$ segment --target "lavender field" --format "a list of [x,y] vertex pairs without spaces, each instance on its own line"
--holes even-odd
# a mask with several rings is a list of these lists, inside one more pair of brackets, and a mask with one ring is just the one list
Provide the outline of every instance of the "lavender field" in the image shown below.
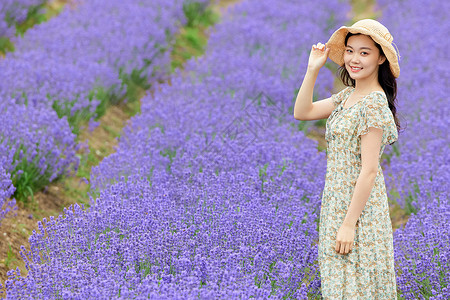
[[[100,118],[113,108],[130,103],[139,104],[139,112],[130,118],[118,135],[115,149],[83,176],[88,188],[88,202],[66,206],[59,216],[50,214],[32,221],[38,225],[28,236],[15,263],[24,265],[10,268],[0,285],[0,296],[9,299],[130,299],[321,299],[320,278],[317,260],[318,224],[326,167],[326,153],[312,137],[312,132],[323,130],[323,123],[298,121],[293,118],[294,101],[306,68],[311,44],[326,40],[342,24],[351,24],[352,8],[357,1],[327,0],[254,0],[232,1],[211,30],[203,56],[186,60],[181,67],[171,71],[175,35],[197,26],[191,14],[206,12],[208,7],[218,8],[231,1],[183,0],[74,0],[56,16],[11,39],[15,49],[0,59],[3,78],[0,85],[0,222],[14,220],[16,211],[33,203],[34,195],[71,176],[79,176],[83,164],[84,134],[99,126]],[[407,223],[393,231],[399,299],[450,299],[450,210],[448,182],[450,178],[448,71],[449,4],[434,0],[405,0],[396,2],[378,0],[379,20],[389,28],[401,55],[398,102],[402,126],[398,142],[386,148],[382,163],[391,206]],[[336,66],[330,62],[321,70],[315,89],[314,99],[325,98],[339,90],[334,81]],[[0,24],[0,35],[14,36],[10,23]],[[6,233],[0,224],[0,247],[6,248]],[[43,1],[22,1],[24,6],[42,5]],[[9,251],[2,264],[13,261]]]

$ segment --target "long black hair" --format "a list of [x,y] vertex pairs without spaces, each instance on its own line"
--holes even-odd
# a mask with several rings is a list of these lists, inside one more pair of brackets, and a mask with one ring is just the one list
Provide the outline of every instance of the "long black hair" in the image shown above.
[[[393,115],[394,120],[398,131],[400,131],[401,127],[397,114],[396,104],[397,92],[397,84],[396,79],[391,71],[389,62],[386,58],[385,61],[379,66],[378,75],[378,80],[386,95],[388,101],[389,107]],[[355,87],[355,80],[350,77],[350,75],[344,65],[339,67],[338,74],[342,81],[344,85],[349,86]],[[348,38],[354,35],[359,35],[362,33],[351,33],[349,32],[345,39],[345,46],[347,46]],[[374,41],[374,43],[380,51],[380,55],[386,57],[380,45]]]

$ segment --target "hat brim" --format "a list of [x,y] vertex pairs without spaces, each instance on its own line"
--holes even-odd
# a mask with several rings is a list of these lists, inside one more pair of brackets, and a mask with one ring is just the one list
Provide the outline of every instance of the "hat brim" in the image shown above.
[[398,60],[395,49],[390,42],[382,38],[363,28],[355,28],[344,26],[342,26],[332,34],[330,38],[327,43],[327,47],[330,48],[329,58],[340,66],[344,65],[345,38],[348,32],[355,33],[359,33],[370,36],[374,41],[381,46],[386,57],[389,62],[391,70],[395,78],[399,77],[400,71]]

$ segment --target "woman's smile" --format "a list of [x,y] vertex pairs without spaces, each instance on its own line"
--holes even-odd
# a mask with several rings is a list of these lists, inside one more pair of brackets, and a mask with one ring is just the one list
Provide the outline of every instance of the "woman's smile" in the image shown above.
[[356,67],[350,66],[351,71],[354,73],[356,73],[360,71],[361,70],[363,69],[360,67]]

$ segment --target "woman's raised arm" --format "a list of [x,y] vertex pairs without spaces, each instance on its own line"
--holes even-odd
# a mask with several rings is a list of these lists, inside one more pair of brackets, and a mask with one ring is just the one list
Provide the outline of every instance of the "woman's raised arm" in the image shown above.
[[317,46],[313,44],[308,63],[307,71],[304,77],[303,82],[297,96],[294,108],[294,118],[298,120],[315,120],[327,118],[331,113],[335,107],[332,101],[331,97],[312,103],[314,86],[320,69],[326,62],[328,55],[330,49],[325,47],[326,46],[318,42]]

